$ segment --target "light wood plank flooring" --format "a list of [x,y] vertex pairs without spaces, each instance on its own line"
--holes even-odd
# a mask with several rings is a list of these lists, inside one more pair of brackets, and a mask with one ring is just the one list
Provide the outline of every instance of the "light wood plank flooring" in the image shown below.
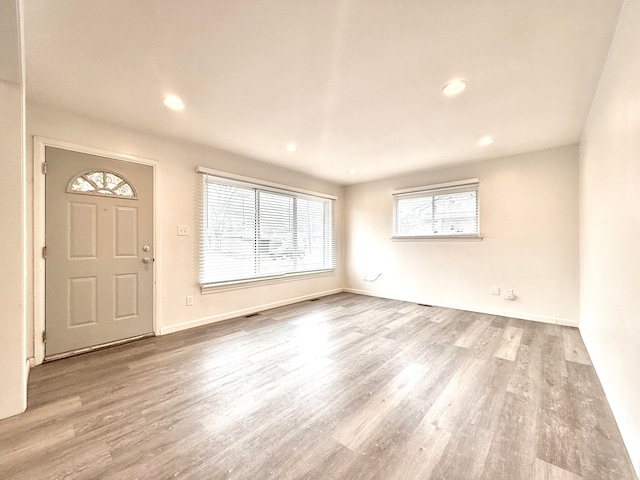
[[552,479],[633,480],[635,476],[603,392],[577,329],[349,294],[339,294],[188,331],[150,339],[36,367],[30,374],[28,412],[0,422],[0,479],[71,479],[384,479],[509,480]]

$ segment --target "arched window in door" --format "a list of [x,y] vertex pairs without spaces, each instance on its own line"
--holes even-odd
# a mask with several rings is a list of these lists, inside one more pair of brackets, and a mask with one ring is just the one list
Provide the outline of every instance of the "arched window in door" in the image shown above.
[[67,193],[85,194],[116,197],[134,199],[138,199],[137,194],[133,185],[121,175],[110,171],[102,170],[94,170],[92,169],[79,174],[73,177],[69,182],[67,188]]

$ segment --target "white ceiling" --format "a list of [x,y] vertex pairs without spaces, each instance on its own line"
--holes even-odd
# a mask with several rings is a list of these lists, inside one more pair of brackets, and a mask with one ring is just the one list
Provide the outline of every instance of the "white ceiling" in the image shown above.
[[[507,155],[578,142],[623,0],[102,0],[34,0],[25,2],[27,99],[135,128],[221,148],[344,184],[365,181],[433,167]],[[442,85],[453,78],[467,79],[468,89],[454,99],[441,94]],[[187,107],[181,112],[168,111],[161,102],[166,92],[181,96]],[[482,135],[494,136],[495,144],[482,148],[475,144]],[[296,154],[284,150],[291,141],[300,147]],[[360,174],[348,177],[345,170],[355,167]]]

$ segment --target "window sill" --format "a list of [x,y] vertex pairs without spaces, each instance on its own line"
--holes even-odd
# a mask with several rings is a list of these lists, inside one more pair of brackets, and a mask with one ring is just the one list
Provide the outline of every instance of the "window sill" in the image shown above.
[[408,242],[418,241],[437,242],[481,242],[484,238],[480,236],[405,236],[399,237],[393,236],[391,241]]
[[286,282],[312,278],[329,276],[333,274],[336,269],[328,269],[326,270],[286,274],[262,278],[228,282],[213,284],[201,284],[200,287],[202,295],[210,294],[234,290],[243,289],[281,283]]

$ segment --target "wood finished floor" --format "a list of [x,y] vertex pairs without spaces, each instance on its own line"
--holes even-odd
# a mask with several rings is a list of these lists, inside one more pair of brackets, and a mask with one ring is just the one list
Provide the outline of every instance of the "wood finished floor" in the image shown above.
[[267,311],[256,315],[54,362],[33,368],[29,384],[29,407],[26,413],[0,422],[0,479],[14,479],[300,479],[453,479],[555,479],[632,480],[635,476],[603,392],[577,329],[349,294],[340,294]]

